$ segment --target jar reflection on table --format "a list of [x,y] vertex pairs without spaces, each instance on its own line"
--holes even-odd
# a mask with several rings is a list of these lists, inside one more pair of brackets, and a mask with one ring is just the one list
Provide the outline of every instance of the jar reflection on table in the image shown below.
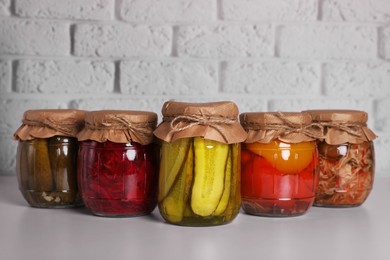
[[78,178],[83,200],[85,204],[95,215],[108,216],[135,216],[149,214],[156,207],[157,201],[157,192],[159,149],[157,145],[153,143],[146,145],[135,143],[122,144],[108,141],[101,143],[92,140],[80,141],[79,164],[79,173]]

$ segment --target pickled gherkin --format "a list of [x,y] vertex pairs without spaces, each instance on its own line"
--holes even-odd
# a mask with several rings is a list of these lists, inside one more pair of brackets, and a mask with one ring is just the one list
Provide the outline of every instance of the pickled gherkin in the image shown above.
[[[211,140],[204,139],[203,137],[192,137],[180,139],[172,143],[164,142],[162,146],[162,156],[161,165],[171,165],[171,167],[160,167],[159,204],[159,210],[164,219],[171,223],[180,225],[203,226],[225,224],[233,220],[239,210],[240,202],[239,185],[238,183],[240,179],[239,164],[240,144],[226,144]],[[178,142],[181,142],[182,146],[178,146]],[[169,180],[168,184],[165,180]]]
[[55,136],[50,138],[38,138],[31,140],[20,141],[18,147],[17,168],[19,187],[24,197],[31,206],[38,207],[70,207],[82,205],[81,199],[78,192],[76,179],[77,170],[76,165],[78,145],[76,138],[68,137]]

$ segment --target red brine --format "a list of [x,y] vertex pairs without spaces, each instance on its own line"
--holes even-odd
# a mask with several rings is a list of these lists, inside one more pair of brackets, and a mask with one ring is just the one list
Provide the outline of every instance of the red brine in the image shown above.
[[[310,158],[310,163],[302,169],[294,172],[285,172],[278,161],[272,163],[265,157],[246,149],[245,145],[241,152],[242,164],[241,192],[242,196],[242,207],[246,213],[255,215],[280,217],[302,215],[313,205],[318,178],[316,168],[318,164],[317,159],[317,151],[311,152]],[[291,161],[291,164],[296,165],[295,163]]]
[[78,181],[80,188],[82,198],[85,204],[94,214],[104,216],[135,216],[148,214],[153,211],[156,206],[157,202],[158,165],[159,157],[158,146],[153,143],[146,145],[142,145],[134,142],[130,144],[116,143],[108,141],[101,143],[90,140],[80,142],[80,146],[78,164]]

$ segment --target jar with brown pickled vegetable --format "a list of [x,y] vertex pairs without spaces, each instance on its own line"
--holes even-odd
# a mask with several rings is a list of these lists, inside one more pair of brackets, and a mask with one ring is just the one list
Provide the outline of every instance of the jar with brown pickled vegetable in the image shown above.
[[242,172],[241,182],[242,206],[245,212],[253,215],[273,217],[284,217],[302,215],[311,207],[314,201],[318,175],[318,154],[315,140],[317,136],[321,136],[321,130],[311,126],[311,118],[309,114],[292,112],[287,113],[275,112],[254,112],[240,114],[240,122],[248,133],[248,138],[242,146],[241,158]]
[[82,127],[84,119],[84,111],[74,110],[29,110],[24,113],[23,124],[14,134],[14,139],[19,140],[16,158],[17,174],[19,189],[26,200],[32,207],[59,208],[73,207],[82,205],[82,201],[79,194],[77,182],[77,164],[78,142],[76,136]]
[[240,143],[245,140],[246,134],[238,122],[238,108],[233,102],[197,103],[166,102],[161,110],[164,117],[163,121],[155,131],[155,135],[162,140],[161,161],[160,166],[158,204],[161,215],[168,223],[180,225],[195,226],[209,226],[229,223],[235,218],[239,211],[241,201],[240,190]]
[[353,207],[361,205],[367,198],[373,186],[375,163],[373,140],[377,137],[366,125],[368,116],[366,112],[353,110],[310,110],[306,112],[311,114],[315,122],[323,126],[324,130],[324,138],[318,139],[319,155],[319,166],[320,170],[318,190],[314,204],[315,206],[330,207]]

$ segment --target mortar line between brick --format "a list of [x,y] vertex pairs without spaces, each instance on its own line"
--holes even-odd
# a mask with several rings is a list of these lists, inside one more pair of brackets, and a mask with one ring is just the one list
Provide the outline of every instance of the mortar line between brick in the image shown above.
[[179,30],[178,26],[173,26],[172,29],[172,35],[171,52],[171,57],[178,57],[178,49],[177,51],[178,45],[178,30]]
[[216,3],[216,15],[217,21],[219,21],[223,20],[223,14],[222,10],[223,4],[222,0],[217,0]]
[[316,20],[318,21],[322,21],[323,19],[323,0],[318,0],[317,3],[317,15]]
[[76,24],[71,24],[69,29],[70,37],[70,54],[71,56],[74,55],[75,51],[75,32]]
[[224,76],[223,76],[226,63],[222,61],[220,61],[219,60],[218,65],[217,79],[218,93],[224,93]]
[[17,77],[16,78],[17,71],[18,61],[14,60],[11,63],[11,77],[10,81],[11,87],[11,92],[16,93],[17,91],[16,81]]
[[120,78],[120,73],[121,75],[120,68],[120,61],[115,61],[114,64],[114,80],[113,85],[114,83],[113,89],[113,93],[121,93]]

